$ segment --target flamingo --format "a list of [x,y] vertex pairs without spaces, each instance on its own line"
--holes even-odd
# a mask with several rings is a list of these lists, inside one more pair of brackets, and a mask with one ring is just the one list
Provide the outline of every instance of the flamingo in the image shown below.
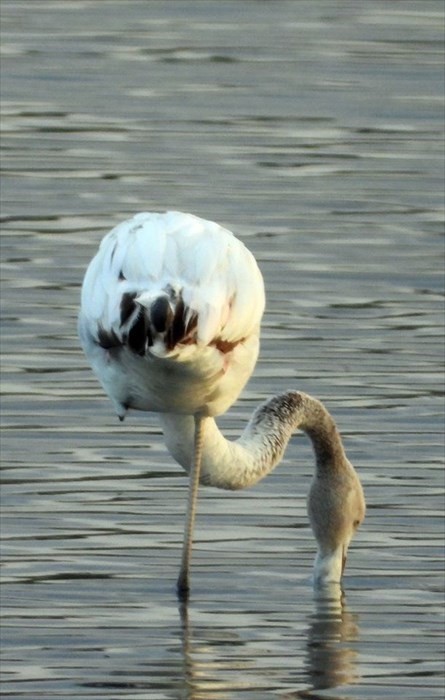
[[366,511],[360,479],[347,458],[335,422],[321,402],[300,391],[288,391],[267,400],[256,409],[238,440],[225,440],[214,420],[233,404],[252,373],[258,356],[260,325],[265,303],[263,278],[253,255],[231,232],[214,223],[189,214],[171,211],[164,213],[140,213],[116,226],[103,238],[98,251],[87,268],[82,287],[78,329],[83,350],[120,420],[132,409],[159,413],[167,450],[189,474],[189,492],[180,570],[177,586],[179,598],[188,598],[193,534],[199,483],[225,489],[240,489],[257,483],[279,463],[291,436],[297,428],[305,432],[313,444],[316,466],[308,497],[308,514],[318,547],[314,568],[314,583],[339,582],[344,571],[349,544]]

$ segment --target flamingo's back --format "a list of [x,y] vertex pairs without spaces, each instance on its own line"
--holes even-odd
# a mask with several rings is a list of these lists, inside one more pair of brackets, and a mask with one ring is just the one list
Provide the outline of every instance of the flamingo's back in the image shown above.
[[225,411],[236,398],[253,370],[258,352],[259,327],[264,307],[264,290],[262,278],[254,257],[232,233],[216,224],[188,214],[169,212],[164,214],[141,213],[114,228],[103,240],[85,275],[82,290],[79,332],[83,348],[105,390],[113,401],[119,415],[123,417],[127,408],[167,412],[217,414]]

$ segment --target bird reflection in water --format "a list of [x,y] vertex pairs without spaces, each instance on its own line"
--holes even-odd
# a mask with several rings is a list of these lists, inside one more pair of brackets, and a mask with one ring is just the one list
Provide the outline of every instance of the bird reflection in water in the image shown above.
[[[221,700],[233,697],[233,693],[256,689],[260,692],[271,692],[282,700],[301,700],[318,698],[317,691],[354,685],[361,679],[357,664],[357,644],[360,632],[358,615],[347,609],[343,592],[339,584],[331,584],[314,589],[314,611],[308,615],[308,624],[305,644],[297,648],[301,641],[300,631],[296,630],[293,649],[289,643],[289,662],[287,670],[270,667],[271,659],[267,659],[266,666],[260,656],[264,647],[255,645],[253,640],[257,641],[256,634],[247,639],[224,623],[216,630],[202,627],[195,634],[192,629],[190,608],[187,602],[181,602],[179,608],[181,624],[185,695],[186,700]],[[278,632],[269,627],[268,631],[272,638]],[[291,690],[281,690],[286,686],[294,688]],[[335,700],[336,696],[330,695],[331,700]],[[296,671],[291,669],[294,662]]]
[[[195,637],[192,631],[188,601],[181,601],[179,607],[181,625],[184,678],[184,700],[229,700],[233,697],[233,693],[250,687],[250,675],[256,664],[256,656],[245,654],[246,644],[236,630],[231,630],[229,626],[218,629],[207,627],[201,627]],[[239,656],[233,650],[237,648],[241,650]]]
[[359,616],[347,609],[343,592],[339,584],[331,584],[315,590],[314,595],[315,611],[310,617],[310,622],[307,633],[307,671],[310,682],[310,691],[334,688],[340,686],[356,684],[360,678],[356,663],[358,651],[355,644],[359,637]]

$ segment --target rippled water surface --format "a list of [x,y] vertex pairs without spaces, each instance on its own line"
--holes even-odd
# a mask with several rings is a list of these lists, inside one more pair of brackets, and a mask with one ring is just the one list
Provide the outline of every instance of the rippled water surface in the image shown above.
[[[3,183],[2,192],[3,322],[2,650],[3,697],[32,699],[127,698],[210,700],[252,698],[408,699],[441,698],[443,691],[443,146],[443,4],[440,0],[378,1],[181,1],[157,2],[2,0]],[[305,498],[312,469],[312,450],[303,436],[295,436],[280,467],[262,483],[242,493],[201,490],[193,567],[193,591],[188,609],[178,610],[175,593],[188,480],[164,449],[155,415],[133,414],[119,425],[80,352],[75,332],[80,281],[102,235],[120,220],[139,210],[183,209],[218,221],[235,231],[255,253],[265,277],[268,298],[260,361],[245,393],[220,423],[227,436],[235,438],[259,399],[293,386],[323,399],[342,429],[348,454],[362,477],[368,503],[368,516],[351,549],[342,600],[316,600],[310,580],[315,545],[306,520]]]

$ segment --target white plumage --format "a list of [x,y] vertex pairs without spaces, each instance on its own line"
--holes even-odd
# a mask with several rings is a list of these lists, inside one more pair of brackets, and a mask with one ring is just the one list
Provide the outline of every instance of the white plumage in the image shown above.
[[[221,414],[234,402],[251,374],[258,355],[260,323],[264,307],[264,288],[261,274],[251,253],[232,233],[216,224],[188,214],[169,212],[165,214],[141,213],[114,228],[103,240],[87,271],[83,284],[79,331],[83,348],[106,392],[112,400],[121,419],[129,407],[149,411],[212,415]],[[157,331],[150,317],[150,308],[159,298],[166,299],[173,324],[178,309],[184,328],[177,319],[177,342],[172,343],[164,330]],[[127,342],[130,329],[141,314],[151,334],[151,344],[146,343],[136,355]],[[128,314],[123,323],[123,308]]]
[[316,469],[308,503],[311,524],[319,547],[314,569],[316,582],[339,581],[343,572],[349,543],[366,510],[359,477],[347,459],[335,423],[322,404],[304,393],[291,391],[274,397],[257,408],[238,441],[230,442],[222,436],[213,417],[225,411],[235,401],[251,375],[258,356],[260,324],[265,304],[263,279],[253,255],[228,229],[189,214],[170,212],[164,214],[141,213],[115,227],[103,240],[88,268],[83,282],[79,326],[80,341],[93,369],[122,420],[129,408],[159,413],[167,446],[172,455],[190,474],[189,499],[178,593],[187,596],[193,530],[199,482],[227,489],[236,489],[251,485],[269,473],[280,460],[292,433],[300,427],[312,440],[316,458]]

